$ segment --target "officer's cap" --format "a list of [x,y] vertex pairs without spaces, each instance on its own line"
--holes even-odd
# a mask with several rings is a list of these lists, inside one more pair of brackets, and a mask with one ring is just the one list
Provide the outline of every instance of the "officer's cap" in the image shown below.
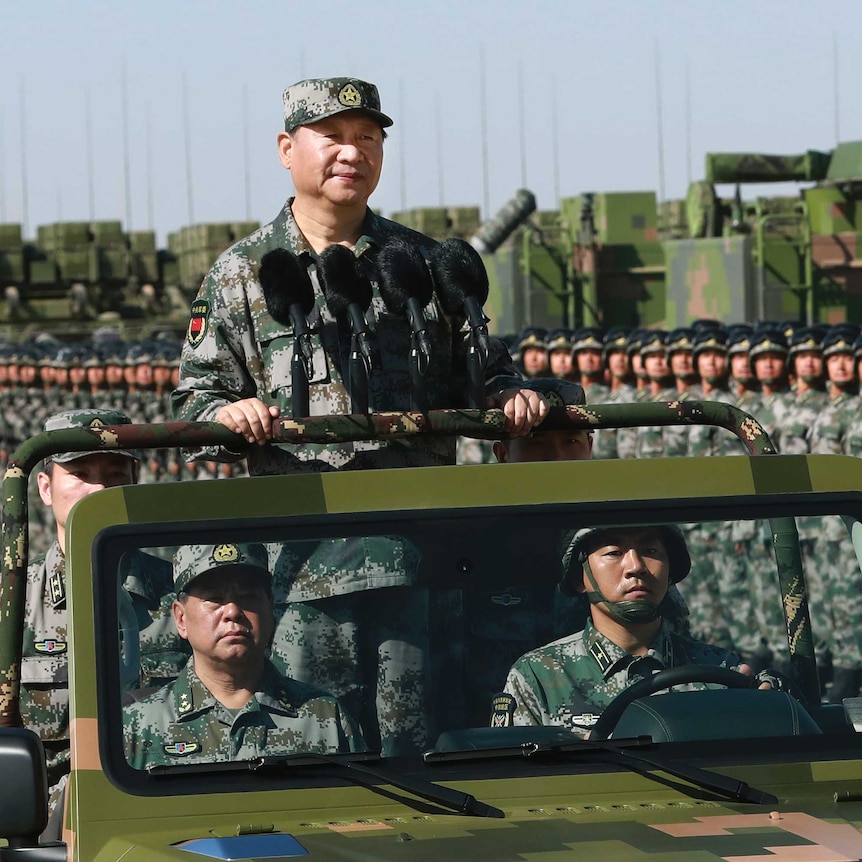
[[290,86],[283,92],[285,131],[291,132],[300,126],[309,125],[346,111],[359,110],[369,115],[385,129],[394,123],[391,118],[381,112],[379,94],[376,85],[354,78],[340,77],[323,79],[305,79]]
[[[96,430],[100,430],[108,426],[132,424],[130,417],[120,411],[92,409],[77,409],[60,412],[51,416],[46,420],[43,431],[47,432],[67,429],[84,428]],[[106,448],[85,451],[60,453],[52,456],[49,460],[59,463],[66,463],[93,454],[117,454],[135,460],[140,460],[139,453],[129,450]]]
[[724,329],[718,328],[705,328],[695,334],[693,342],[693,351],[696,357],[701,352],[713,350],[726,354],[728,349],[728,334]]
[[529,348],[535,348],[543,350],[547,349],[546,339],[547,331],[540,327],[526,327],[520,334],[518,342],[518,351],[522,351]]
[[262,575],[269,581],[271,577],[266,549],[263,544],[257,543],[240,544],[236,543],[224,543],[213,545],[185,545],[178,548],[173,559],[174,585],[176,593],[186,591],[190,583],[201,576],[222,569],[232,569],[240,578],[252,572]]
[[756,332],[752,339],[749,351],[749,355],[751,359],[766,353],[776,353],[786,356],[788,351],[786,341],[783,333],[775,329],[764,329],[759,332]]
[[657,353],[665,352],[668,333],[663,330],[647,330],[642,336],[640,344],[640,353],[642,357]]
[[549,352],[562,349],[569,351],[572,347],[572,330],[565,328],[558,328],[548,333],[546,340],[546,347]]
[[854,353],[854,343],[859,334],[859,328],[851,324],[841,324],[832,327],[826,334],[822,342],[822,349],[824,358],[840,353]]
[[668,336],[666,342],[666,348],[668,355],[675,352],[684,351],[693,351],[695,333],[693,329],[688,327],[681,327],[671,331]]
[[573,337],[572,350],[573,353],[583,350],[593,350],[602,351],[604,344],[603,334],[601,329],[597,327],[582,327],[576,330]]

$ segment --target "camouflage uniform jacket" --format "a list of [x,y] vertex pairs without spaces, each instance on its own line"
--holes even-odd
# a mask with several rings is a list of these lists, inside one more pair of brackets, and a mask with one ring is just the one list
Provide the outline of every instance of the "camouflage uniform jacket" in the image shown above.
[[[663,620],[650,648],[643,656],[633,656],[599,633],[590,619],[584,630],[527,653],[518,660],[509,672],[504,690],[518,701],[513,720],[516,725],[559,725],[585,737],[605,707],[622,691],[643,677],[662,669],[693,664],[734,667],[741,663],[741,659],[727,650],[682,636],[672,631],[667,621]],[[701,682],[678,686],[674,690],[697,690],[712,687]]]
[[[258,277],[260,261],[267,252],[280,247],[295,253],[312,278],[316,304],[309,317],[314,353],[309,397],[311,415],[349,414],[351,404],[345,382],[351,338],[346,322],[331,315],[317,277],[317,258],[293,219],[290,199],[276,219],[222,253],[205,279],[193,307],[189,335],[183,348],[180,385],[172,394],[172,409],[177,420],[211,421],[223,405],[253,396],[280,408],[282,416],[291,416],[291,357],[294,347],[293,326],[275,321],[268,312]],[[337,469],[455,464],[455,441],[450,437],[403,440],[252,447],[247,454],[250,475],[327,471]],[[372,411],[409,410],[412,402],[408,361],[411,331],[407,318],[389,313],[375,284],[372,304],[366,316],[374,345],[373,367],[368,379],[369,405]],[[466,406],[466,343],[460,330],[461,322],[446,319],[435,298],[424,308],[433,355],[426,377],[430,408]],[[368,211],[355,252],[359,260],[374,262],[379,248],[390,238],[403,238],[419,247],[427,257],[436,242],[423,235]],[[502,343],[492,340],[496,349],[487,366],[486,391],[491,394],[516,385],[520,379]],[[196,452],[194,456],[238,460],[229,452],[212,449]]]
[[780,434],[782,454],[807,455],[811,450],[811,436],[812,430],[821,412],[828,402],[828,395],[822,390],[808,389],[802,393],[795,393],[785,418],[783,427]]
[[[627,435],[620,435],[619,431],[631,431],[631,429],[602,429],[595,432],[592,454],[592,460],[624,458],[635,458],[635,446],[636,438],[631,434]],[[636,389],[627,383],[615,389],[609,389],[603,403],[633,403],[636,399]]]
[[142,769],[154,765],[219,762],[298,752],[330,753],[363,750],[365,746],[353,721],[335,698],[314,687],[285,677],[267,660],[256,692],[241,710],[231,710],[222,705],[209,691],[195,673],[191,658],[179,678],[145,699],[124,708],[123,725],[125,756],[132,767]]
[[821,410],[811,431],[811,452],[815,454],[843,454],[845,449],[845,435],[857,406],[857,401],[856,397],[847,392],[841,392],[835,397],[831,397]]
[[24,726],[37,733],[45,746],[49,786],[55,785],[69,769],[69,731],[68,642],[65,579],[65,559],[56,540],[44,555],[36,557],[28,566],[25,605],[25,622],[21,676],[20,707]]

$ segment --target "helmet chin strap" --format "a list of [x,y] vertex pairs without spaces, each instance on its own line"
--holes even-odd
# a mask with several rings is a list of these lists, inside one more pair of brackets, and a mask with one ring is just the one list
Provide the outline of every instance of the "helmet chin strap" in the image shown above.
[[591,604],[597,604],[604,603],[613,618],[624,623],[645,623],[654,621],[660,617],[664,600],[658,604],[645,599],[639,599],[617,602],[611,602],[602,594],[592,573],[587,558],[581,564],[593,589],[586,592],[587,597]]

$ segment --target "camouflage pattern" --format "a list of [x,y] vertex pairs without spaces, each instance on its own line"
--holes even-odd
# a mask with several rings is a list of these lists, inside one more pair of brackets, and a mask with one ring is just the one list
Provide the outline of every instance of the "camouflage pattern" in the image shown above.
[[[346,368],[351,339],[345,327],[330,314],[317,280],[315,258],[294,220],[288,202],[277,219],[222,255],[208,276],[195,303],[190,327],[199,327],[183,348],[180,386],[172,395],[174,413],[179,420],[211,420],[223,405],[252,396],[279,407],[283,417],[291,415],[290,355],[293,349],[292,329],[271,319],[256,275],[262,255],[275,248],[288,248],[307,267],[315,287],[316,304],[309,318],[314,350],[313,373],[310,380],[310,410],[314,416],[349,413],[350,400],[340,370]],[[250,449],[247,454],[250,475],[455,463],[455,440],[425,438],[408,443],[370,440],[352,445],[307,445],[296,451],[274,444]],[[366,313],[377,351],[368,383],[372,411],[409,409],[411,404],[410,376],[407,361],[411,331],[408,321],[388,312],[375,286],[372,308]],[[425,309],[433,355],[426,378],[431,409],[466,403],[466,345],[457,324],[446,319],[435,298]],[[355,252],[359,259],[373,262],[380,246],[389,238],[400,237],[430,254],[433,241],[368,211]],[[521,380],[500,342],[486,370],[488,394],[496,393]],[[213,450],[194,454],[236,461],[241,454]]]
[[183,673],[174,681],[143,700],[123,709],[123,738],[125,755],[130,765],[139,770],[154,766],[247,760],[257,757],[302,752],[331,753],[365,749],[355,724],[335,698],[318,689],[282,677],[270,663],[266,662],[256,691],[247,704],[237,711],[227,709],[211,694],[195,673],[191,658]]
[[292,132],[299,126],[311,124],[346,111],[359,110],[371,116],[384,128],[393,125],[393,120],[381,112],[379,94],[376,86],[356,78],[343,78],[306,79],[290,86],[283,92],[285,131]]
[[[517,704],[513,717],[515,725],[559,725],[585,738],[605,707],[621,692],[633,683],[662,669],[690,664],[708,665],[735,668],[742,660],[727,650],[681,636],[671,631],[664,620],[645,655],[632,656],[596,630],[591,620],[583,630],[525,654],[513,666],[506,680],[505,691],[515,697]],[[674,690],[699,690],[712,687],[702,683],[692,683]]]

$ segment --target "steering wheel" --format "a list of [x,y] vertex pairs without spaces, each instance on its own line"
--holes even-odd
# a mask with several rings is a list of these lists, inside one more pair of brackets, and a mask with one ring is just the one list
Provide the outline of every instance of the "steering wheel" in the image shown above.
[[686,665],[660,671],[647,678],[641,680],[620,692],[603,711],[591,731],[590,739],[607,739],[613,731],[628,706],[638,699],[675,686],[693,682],[712,683],[738,689],[755,688],[760,682],[755,678],[724,667],[705,665]]

